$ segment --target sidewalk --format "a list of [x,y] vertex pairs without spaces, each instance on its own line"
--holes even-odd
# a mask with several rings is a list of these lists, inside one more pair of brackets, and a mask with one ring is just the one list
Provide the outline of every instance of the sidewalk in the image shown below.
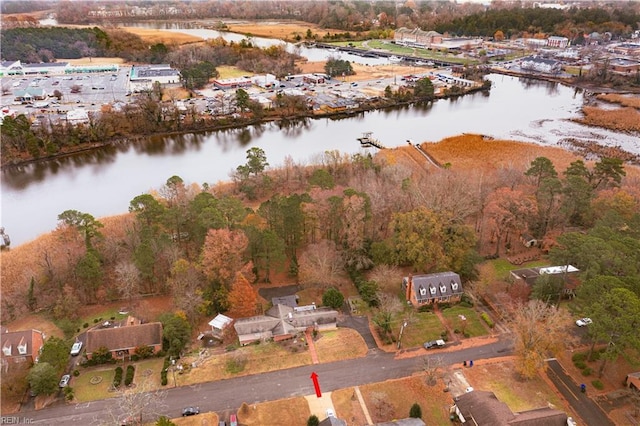
[[305,337],[306,337],[310,355],[311,355],[312,363],[315,364],[319,364],[317,353],[313,339],[313,334],[310,328],[305,329]]

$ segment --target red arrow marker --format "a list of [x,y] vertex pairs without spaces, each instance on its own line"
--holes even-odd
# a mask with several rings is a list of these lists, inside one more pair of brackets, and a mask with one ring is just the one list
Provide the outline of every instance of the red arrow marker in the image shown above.
[[310,376],[313,381],[316,395],[319,399],[322,396],[318,380],[318,375],[314,372],[312,372],[311,376]]

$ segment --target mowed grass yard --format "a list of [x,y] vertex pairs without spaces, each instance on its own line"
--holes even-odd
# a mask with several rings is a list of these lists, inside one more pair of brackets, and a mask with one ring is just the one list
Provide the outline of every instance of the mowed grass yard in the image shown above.
[[[410,408],[416,402],[422,407],[422,418],[427,420],[427,424],[436,425],[444,425],[449,423],[449,408],[452,403],[451,394],[444,392],[444,384],[440,380],[435,386],[428,386],[423,375],[393,380],[361,386],[360,389],[370,414],[374,422],[380,422],[409,417]],[[340,414],[339,408],[335,411]]]
[[[306,346],[301,350],[293,351],[285,348],[285,343],[267,342],[238,348],[232,351],[211,355],[196,368],[185,374],[177,374],[176,379],[178,386],[218,380],[247,375],[255,374],[312,364],[310,352]],[[360,357],[366,355],[366,346],[363,339],[354,330],[343,328],[319,333],[319,338],[315,341],[316,351],[321,362],[327,362]],[[245,364],[241,371],[235,371],[229,367],[241,363]]]
[[[459,305],[455,305],[448,308],[442,309],[442,315],[449,323],[449,327],[453,330],[458,330],[462,331],[463,328],[470,338],[489,334],[478,314],[473,308],[464,307]],[[461,319],[460,315],[464,316],[465,320]],[[462,338],[461,333],[457,337]]]
[[238,411],[238,423],[244,426],[286,425],[304,425],[311,414],[308,403],[304,397],[291,398],[249,405],[244,403]]
[[319,362],[326,363],[346,359],[356,358],[365,356],[367,352],[367,346],[363,339],[357,331],[350,329],[341,329],[337,330],[327,331],[320,334],[319,339],[314,342]]
[[[402,337],[402,348],[420,347],[424,342],[440,338],[441,334],[445,329],[444,325],[440,322],[439,318],[432,312],[423,312],[414,314],[412,319],[404,329]],[[393,328],[393,336],[398,336],[403,321],[398,321]]]
[[[120,364],[114,364],[85,368],[79,368],[80,375],[76,377],[72,377],[70,384],[74,391],[74,402],[87,402],[119,396],[117,392],[109,391],[113,382],[115,374],[115,370]],[[160,373],[163,366],[163,358],[153,358],[151,359],[129,363],[135,366],[134,382],[136,385],[136,389],[147,391],[161,388],[160,383]],[[93,377],[99,377],[102,379],[96,384],[90,383]],[[121,389],[126,389],[122,384]],[[126,366],[122,369],[126,371]]]

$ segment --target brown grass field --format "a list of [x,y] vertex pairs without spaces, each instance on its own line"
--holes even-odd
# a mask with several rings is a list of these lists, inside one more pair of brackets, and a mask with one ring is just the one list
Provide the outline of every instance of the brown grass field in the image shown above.
[[194,43],[203,42],[203,38],[187,34],[159,30],[134,27],[120,27],[119,29],[132,33],[138,36],[143,40],[151,44],[162,43],[169,45],[180,45]]
[[344,30],[328,29],[320,28],[317,25],[301,21],[245,21],[241,22],[231,22],[227,23],[229,31],[242,34],[269,38],[273,38],[291,41],[295,39],[297,34],[304,38],[309,29],[315,34],[322,36],[328,33],[342,33]]
[[624,107],[632,107],[640,110],[640,96],[636,95],[627,95],[615,94],[611,93],[609,94],[601,94],[597,95],[597,99],[612,103],[616,103],[621,105]]
[[280,425],[304,425],[311,414],[308,404],[304,397],[291,398],[255,404],[243,404],[238,411],[238,422],[244,426],[259,426],[279,424]]
[[[484,138],[480,135],[465,134],[444,139],[438,142],[424,141],[421,146],[442,165],[449,163],[453,170],[480,170],[490,173],[503,167],[527,168],[535,158],[542,156],[552,159],[557,170],[563,170],[572,162],[580,158],[566,149],[538,145],[530,143],[488,139]],[[401,147],[400,149],[410,150],[410,147]]]
[[625,131],[640,132],[640,111],[633,107],[625,107],[618,109],[611,110],[585,106],[582,110],[584,114],[584,118],[575,121],[592,126],[602,127],[619,131]]

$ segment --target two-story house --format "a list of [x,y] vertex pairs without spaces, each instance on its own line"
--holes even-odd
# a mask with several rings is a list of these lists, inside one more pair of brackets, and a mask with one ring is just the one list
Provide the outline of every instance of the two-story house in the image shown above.
[[17,364],[27,362],[33,363],[37,361],[41,349],[44,343],[45,337],[41,331],[31,329],[31,330],[8,332],[0,333],[0,344],[2,348],[1,356],[3,365],[6,369],[12,364]]
[[446,303],[459,302],[461,298],[463,291],[461,280],[459,274],[452,272],[442,272],[438,273],[419,275],[411,275],[403,278],[402,287],[405,291],[406,298],[414,307],[418,308],[422,306],[438,303]]

